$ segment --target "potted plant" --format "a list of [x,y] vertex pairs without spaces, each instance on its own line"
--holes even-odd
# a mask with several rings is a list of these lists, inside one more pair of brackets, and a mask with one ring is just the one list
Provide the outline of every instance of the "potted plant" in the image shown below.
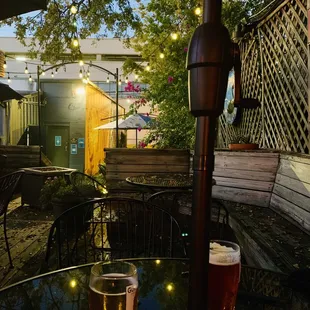
[[54,214],[55,218],[56,218],[64,212],[69,209],[85,201],[98,197],[102,196],[101,190],[96,190],[92,185],[86,182],[82,182],[78,185],[74,185],[69,182],[63,177],[55,177],[53,178],[47,178],[44,185],[41,190],[40,201],[42,208],[49,209],[53,209]]
[[258,147],[260,146],[256,143],[252,143],[251,141],[251,137],[248,135],[237,134],[232,138],[230,143],[229,144],[229,149],[232,150],[252,150],[260,148]]

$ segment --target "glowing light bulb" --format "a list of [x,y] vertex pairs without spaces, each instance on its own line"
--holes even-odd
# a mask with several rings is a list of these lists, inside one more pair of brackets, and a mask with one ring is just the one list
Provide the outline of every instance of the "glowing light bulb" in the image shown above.
[[125,82],[127,85],[129,81],[127,76],[126,78],[125,81]]
[[54,78],[54,74],[55,73],[51,72],[51,77]]
[[9,74],[8,76],[8,81],[7,79],[8,83],[11,83],[11,79]]
[[76,38],[74,39],[73,39],[72,43],[74,47],[78,47],[79,46],[79,42]]
[[77,7],[73,5],[72,5],[70,9],[70,11],[72,14],[76,14],[77,12]]
[[118,84],[119,85],[121,86],[122,82],[120,78]]
[[42,71],[42,76],[45,76],[45,71]]
[[83,78],[83,74],[81,69],[79,72],[79,77],[82,78]]
[[149,63],[145,68],[146,71],[150,71],[151,69]]
[[28,81],[29,79],[29,82],[32,82],[32,78],[30,74]]
[[109,83],[110,82],[109,75],[106,80],[106,83]]
[[28,67],[26,66],[24,71],[26,75],[27,74],[29,73]]
[[178,34],[177,33],[173,33],[172,32],[171,37],[173,40],[177,40],[178,38]]
[[162,262],[158,259],[156,260],[155,261],[156,265],[158,265]]
[[71,280],[69,284],[71,288],[75,288],[77,284],[77,281],[73,279],[74,280]]
[[135,76],[135,80],[138,80],[139,79],[139,75],[136,74]]
[[160,53],[159,57],[162,59],[166,56],[162,53]]
[[90,72],[88,68],[87,75],[88,76],[90,76]]
[[194,12],[196,12],[194,13],[198,16],[201,15],[202,11],[200,7],[197,7]]
[[7,68],[7,64],[6,61],[4,61],[3,66],[4,70],[5,69]]
[[80,60],[79,63],[80,66],[83,66],[84,65],[84,61],[82,60]]
[[173,285],[172,284],[168,284],[166,287],[166,288],[170,293],[173,289]]
[[58,74],[58,68],[55,69],[55,74]]

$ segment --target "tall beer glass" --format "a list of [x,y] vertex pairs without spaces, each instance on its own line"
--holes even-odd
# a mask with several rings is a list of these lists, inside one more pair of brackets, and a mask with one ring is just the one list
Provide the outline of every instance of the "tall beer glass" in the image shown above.
[[138,279],[136,267],[132,264],[126,262],[114,261],[116,262],[98,263],[92,266],[89,286],[90,290],[89,297],[89,310],[133,310],[137,309],[137,299]]
[[234,243],[226,241],[217,241],[211,241],[210,246],[209,271],[208,288],[208,310],[231,310],[235,309],[235,305],[240,277],[241,268],[240,253],[240,249],[238,245]]

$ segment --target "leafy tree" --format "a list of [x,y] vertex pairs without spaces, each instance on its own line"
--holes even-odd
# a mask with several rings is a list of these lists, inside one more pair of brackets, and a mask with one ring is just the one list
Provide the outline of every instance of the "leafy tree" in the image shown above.
[[37,57],[39,52],[41,53],[40,57],[43,62],[49,62],[53,63],[60,59],[62,54],[67,49],[71,50],[73,60],[80,57],[80,49],[77,40],[87,38],[95,35],[98,39],[111,34],[117,37],[125,37],[131,35],[131,30],[139,25],[138,21],[140,17],[133,11],[136,4],[135,0],[49,0],[48,11],[42,11],[33,17],[34,14],[15,17],[2,22],[2,24],[13,25],[16,27],[16,38],[26,45],[25,38],[31,36],[32,38],[30,45],[28,45],[31,57]]

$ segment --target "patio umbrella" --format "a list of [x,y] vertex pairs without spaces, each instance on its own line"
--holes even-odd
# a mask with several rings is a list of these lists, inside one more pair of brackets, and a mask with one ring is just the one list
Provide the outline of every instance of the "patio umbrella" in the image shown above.
[[[131,115],[122,121],[122,119],[118,121],[118,128],[120,129],[124,129],[128,130],[131,129],[135,129],[136,131],[136,145],[137,147],[138,137],[138,129],[140,129],[145,128],[152,119],[152,118],[146,115],[144,115],[140,113],[138,113]],[[95,128],[93,128],[97,130],[106,129],[115,129],[116,127],[116,121],[115,121],[108,123]]]
[[12,100],[10,99],[15,99],[19,100],[23,98],[23,96],[17,92],[7,85],[3,83],[0,82],[0,102],[3,101]]
[[46,10],[47,8],[47,4],[48,0],[1,0],[0,20],[4,20],[11,17],[22,14],[37,10],[41,10],[42,9]]

